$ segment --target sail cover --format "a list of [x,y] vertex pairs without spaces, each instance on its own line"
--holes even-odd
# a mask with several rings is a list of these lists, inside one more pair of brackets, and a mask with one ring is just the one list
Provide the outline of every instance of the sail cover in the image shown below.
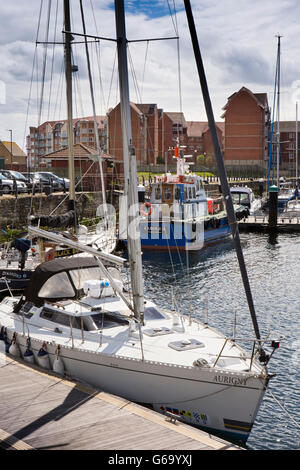
[[63,214],[54,216],[36,216],[31,219],[30,223],[34,226],[39,225],[43,227],[56,228],[66,228],[72,226],[74,226],[75,222],[75,214],[76,216],[74,209]]
[[51,301],[55,301],[71,299],[76,299],[81,295],[84,282],[91,279],[101,279],[103,276],[100,271],[98,261],[93,257],[76,257],[72,258],[57,259],[40,264],[35,270],[27,287],[24,293],[25,297],[25,301],[29,301],[38,306],[42,306],[45,300]]

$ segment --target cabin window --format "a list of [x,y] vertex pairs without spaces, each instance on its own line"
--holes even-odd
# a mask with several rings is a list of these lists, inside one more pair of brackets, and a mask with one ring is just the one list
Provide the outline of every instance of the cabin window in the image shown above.
[[160,200],[161,198],[161,187],[159,186],[158,185],[155,189],[155,198],[156,200]]
[[186,187],[184,189],[184,199],[187,200],[188,198],[188,191]]
[[195,187],[192,187],[192,198],[195,199],[196,197],[196,191]]
[[193,218],[196,218],[197,214],[197,205],[198,204],[194,203],[192,205],[192,214]]
[[191,199],[192,199],[192,189],[190,188],[188,188],[188,198]]
[[163,314],[159,312],[156,308],[152,307],[146,307],[144,311],[144,318],[147,322],[147,320],[152,320],[163,319],[165,318]]
[[99,279],[101,278],[101,274],[99,268],[95,267],[96,268],[80,269],[81,268],[74,270],[70,271],[70,275],[76,289],[78,290],[83,288],[84,282],[93,279]]
[[[68,315],[60,311],[56,311],[48,308],[43,308],[42,312],[40,313],[40,317],[52,322],[55,323],[65,326],[70,326],[70,318],[72,322],[72,327],[75,328],[80,329],[81,327],[81,323],[79,318],[75,317],[71,317]],[[84,329],[86,329],[85,326]]]
[[179,201],[180,199],[180,188],[176,187],[175,190],[175,200]]
[[128,325],[128,320],[121,316],[120,312],[102,312],[104,313],[99,313],[91,316],[91,318],[94,323],[96,327],[95,329],[99,329],[100,330],[108,328],[116,327],[124,325]]
[[67,274],[66,272],[62,272],[53,276],[46,281],[40,290],[38,296],[41,298],[57,298],[70,297],[74,297],[75,293],[73,289]]
[[23,316],[28,319],[32,317],[34,315],[30,311],[33,306],[34,305],[30,302],[26,302],[19,311],[15,312],[18,315]]
[[164,191],[164,200],[168,200],[172,199],[172,195],[171,190],[170,188],[165,188]]

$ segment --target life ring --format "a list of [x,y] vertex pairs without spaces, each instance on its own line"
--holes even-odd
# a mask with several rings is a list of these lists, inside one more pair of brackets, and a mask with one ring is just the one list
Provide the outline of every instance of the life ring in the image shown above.
[[[150,216],[152,212],[152,207],[151,203],[147,202],[146,202],[142,204],[140,208],[140,213],[141,215],[150,217]],[[146,208],[149,208],[149,211],[146,210]]]

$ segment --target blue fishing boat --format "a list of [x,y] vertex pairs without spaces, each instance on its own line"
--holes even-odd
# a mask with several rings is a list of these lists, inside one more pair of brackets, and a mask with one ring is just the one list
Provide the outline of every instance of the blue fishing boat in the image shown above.
[[[150,193],[148,200],[142,197],[140,201],[140,222],[141,244],[142,250],[161,250],[198,251],[206,246],[221,242],[229,238],[231,234],[222,194],[215,198],[208,198],[204,188],[202,178],[190,172],[189,165],[185,160],[189,157],[180,155],[181,151],[176,146],[175,155],[177,163],[177,175],[166,174],[156,178],[149,189]],[[245,217],[247,209],[240,205],[235,207],[238,219]]]

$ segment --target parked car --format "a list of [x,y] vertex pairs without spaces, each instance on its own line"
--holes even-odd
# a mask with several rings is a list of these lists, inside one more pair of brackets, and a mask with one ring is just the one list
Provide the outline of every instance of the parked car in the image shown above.
[[[30,194],[34,189],[34,192],[39,192],[41,189],[41,185],[40,181],[38,177],[35,177],[34,173],[29,172],[27,173],[22,173],[26,180],[26,183],[30,190]],[[47,183],[48,186],[50,186],[48,182],[48,181],[45,180],[45,184]]]
[[23,193],[28,192],[28,188],[26,184],[24,182],[10,178],[5,177],[0,171],[0,191],[1,189],[3,194],[7,194],[14,193],[15,191],[15,184],[16,184],[18,192]]
[[27,187],[28,192],[30,191],[30,187],[28,186],[27,181],[23,174],[17,171],[13,170],[0,170],[0,172],[5,178],[10,179],[14,179],[21,182],[25,183],[25,184]]
[[47,192],[51,187],[52,191],[59,191],[59,183],[48,175],[45,174],[45,175],[40,172],[35,172],[33,173],[32,173],[34,180],[35,181],[39,182],[42,191],[46,190]]
[[51,172],[37,172],[41,175],[46,178],[50,178],[53,182],[57,182],[58,186],[59,191],[60,190],[64,189],[64,186],[68,191],[69,187],[69,179],[60,177]]

